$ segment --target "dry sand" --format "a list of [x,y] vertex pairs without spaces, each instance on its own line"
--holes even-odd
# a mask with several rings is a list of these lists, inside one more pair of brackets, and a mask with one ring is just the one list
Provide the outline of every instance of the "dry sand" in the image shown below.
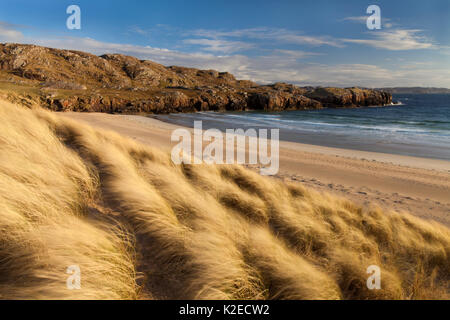
[[[426,219],[432,219],[450,226],[450,161],[421,158],[389,154],[334,148],[280,141],[280,167],[279,174],[275,177],[289,181],[298,181],[311,188],[347,197],[364,206],[378,206],[399,211],[406,211]],[[116,115],[96,113],[77,113],[67,112],[60,115],[73,119],[82,121],[94,127],[115,131],[143,143],[169,151],[176,143],[170,140],[171,132],[178,126],[147,117],[126,115]],[[257,165],[251,167],[257,170]]]

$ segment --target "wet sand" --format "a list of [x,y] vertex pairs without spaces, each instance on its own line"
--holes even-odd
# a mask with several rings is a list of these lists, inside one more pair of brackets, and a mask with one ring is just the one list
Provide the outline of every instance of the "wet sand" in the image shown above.
[[[382,153],[352,150],[311,145],[284,141],[280,141],[280,169],[277,178],[289,181],[298,182],[322,192],[328,192],[348,198],[364,206],[378,206],[383,208],[409,212],[417,216],[427,219],[431,219],[450,226],[450,161],[414,157]],[[170,141],[171,132],[180,126],[167,123],[148,117],[125,115],[116,115],[96,113],[75,113],[67,112],[60,115],[76,120],[82,121],[94,127],[116,131],[137,141],[168,151],[177,143]],[[259,166],[247,166],[257,170]]]

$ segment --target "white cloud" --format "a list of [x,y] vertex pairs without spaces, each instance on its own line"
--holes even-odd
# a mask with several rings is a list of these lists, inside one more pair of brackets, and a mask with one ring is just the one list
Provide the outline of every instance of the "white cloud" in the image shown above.
[[396,51],[405,50],[432,49],[436,47],[430,40],[423,36],[418,35],[422,30],[402,29],[396,29],[389,31],[373,31],[369,33],[373,35],[373,39],[342,39],[342,41],[349,43],[362,44],[371,46],[380,49],[384,49]]
[[317,56],[322,55],[321,53],[309,52],[298,50],[292,50],[280,49],[276,49],[272,51],[275,53],[283,54],[290,57],[298,59],[311,56]]
[[[352,16],[341,19],[338,21],[345,21],[357,23],[366,25],[367,21],[367,20],[370,16],[371,15],[367,15],[365,16]],[[390,18],[386,18],[382,16],[381,19],[382,22],[381,27],[382,29],[387,28],[391,28],[395,25]]]
[[340,20],[341,21],[347,21],[361,23],[366,23],[367,20],[369,16],[352,16],[350,17],[346,17]]
[[184,45],[185,44],[199,45],[203,47],[205,51],[215,52],[230,53],[240,51],[247,50],[253,47],[252,44],[239,41],[231,41],[215,39],[187,39],[183,40]]
[[266,28],[263,27],[259,28],[242,29],[227,31],[208,30],[202,29],[185,32],[187,34],[191,34],[197,36],[216,39],[225,38],[242,38],[251,39],[268,40],[281,43],[302,45],[303,44],[314,46],[321,46],[325,45],[337,47],[343,46],[344,45],[337,40],[327,36],[317,36],[305,35],[299,32],[280,28]]
[[149,32],[148,31],[143,29],[138,26],[133,26],[129,28],[129,32],[130,31],[134,33],[136,33],[140,35],[147,35]]
[[22,33],[16,29],[17,27],[13,25],[3,22],[0,21],[0,42],[17,42],[21,41],[24,37]]
[[270,28],[259,27],[261,28],[256,28],[240,29],[224,31],[205,29],[189,30],[184,33],[186,35],[192,35],[200,37],[217,38],[231,37],[246,38],[259,38],[263,34],[269,32]]
[[286,33],[285,34],[281,33],[281,34],[273,38],[276,40],[291,44],[305,44],[315,46],[319,46],[326,45],[336,47],[343,47],[344,45],[338,40],[328,37],[324,36],[318,37],[309,36]]

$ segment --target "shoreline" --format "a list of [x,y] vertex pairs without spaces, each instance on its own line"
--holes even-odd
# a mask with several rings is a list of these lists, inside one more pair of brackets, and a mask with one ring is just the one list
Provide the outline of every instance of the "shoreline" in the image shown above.
[[[448,196],[450,192],[450,161],[340,148],[336,148],[285,141],[280,141],[280,171],[275,177],[286,181],[299,182],[320,192],[327,192],[350,199],[361,205],[368,207],[375,206],[401,211],[406,211],[423,218],[437,221],[450,226],[450,200]],[[83,122],[97,128],[112,130],[129,137],[139,142],[168,151],[176,144],[170,141],[171,132],[180,126],[149,117],[134,115],[114,115],[102,113],[86,113],[66,112],[59,115]],[[246,166],[257,170],[259,166]],[[184,127],[188,130],[194,129]]]
[[[367,152],[372,153],[392,154],[411,157],[450,161],[450,150],[439,135],[429,138],[432,140],[425,140],[421,137],[415,137],[400,133],[395,133],[387,126],[386,131],[380,134],[380,130],[370,131],[372,124],[365,124],[359,125],[351,121],[345,124],[339,123],[322,123],[313,116],[300,119],[298,123],[301,127],[290,127],[290,123],[296,121],[295,116],[291,118],[282,116],[280,119],[279,113],[265,112],[214,112],[208,111],[195,114],[187,113],[181,113],[166,115],[150,115],[148,116],[161,121],[184,127],[193,127],[193,122],[199,120],[203,121],[203,129],[216,128],[222,131],[231,128],[275,128],[279,129],[279,136],[282,141],[308,145],[320,146],[332,148]],[[359,109],[380,109],[385,108],[389,106],[379,107],[363,107]],[[398,126],[397,130],[407,130]],[[331,113],[337,109],[330,109]],[[306,110],[300,112],[308,114]],[[388,132],[387,138],[383,135]],[[348,111],[342,109],[344,113]],[[330,116],[325,113],[325,117]]]
[[[352,159],[357,159],[374,160],[380,162],[385,162],[401,166],[440,171],[450,172],[450,161],[443,159],[420,157],[398,154],[373,151],[369,151],[347,148],[332,147],[324,145],[302,143],[280,139],[280,147],[297,151],[305,151],[313,153],[320,153],[326,155],[335,155]],[[184,128],[193,132],[193,128],[162,120],[156,117],[152,117],[140,115],[122,115],[114,114],[113,117],[117,117],[147,125],[154,129],[173,130],[180,128]],[[83,113],[70,112],[58,113],[61,114],[74,114],[74,118],[75,116]],[[90,114],[102,115],[105,113],[91,113]],[[80,119],[85,117],[80,117]]]

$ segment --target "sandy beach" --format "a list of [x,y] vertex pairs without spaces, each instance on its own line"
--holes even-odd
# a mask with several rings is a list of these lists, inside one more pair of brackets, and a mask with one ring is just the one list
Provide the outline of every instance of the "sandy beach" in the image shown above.
[[[326,147],[281,141],[280,146],[280,169],[276,178],[294,182],[298,182],[322,192],[327,192],[348,198],[364,206],[377,206],[398,211],[406,211],[422,218],[434,220],[449,226],[450,222],[450,165],[449,161],[353,150]],[[112,130],[140,142],[168,151],[177,143],[170,141],[171,131],[180,127],[148,117],[127,115],[117,115],[94,113],[78,113],[66,112],[59,115],[81,121],[97,128]]]

